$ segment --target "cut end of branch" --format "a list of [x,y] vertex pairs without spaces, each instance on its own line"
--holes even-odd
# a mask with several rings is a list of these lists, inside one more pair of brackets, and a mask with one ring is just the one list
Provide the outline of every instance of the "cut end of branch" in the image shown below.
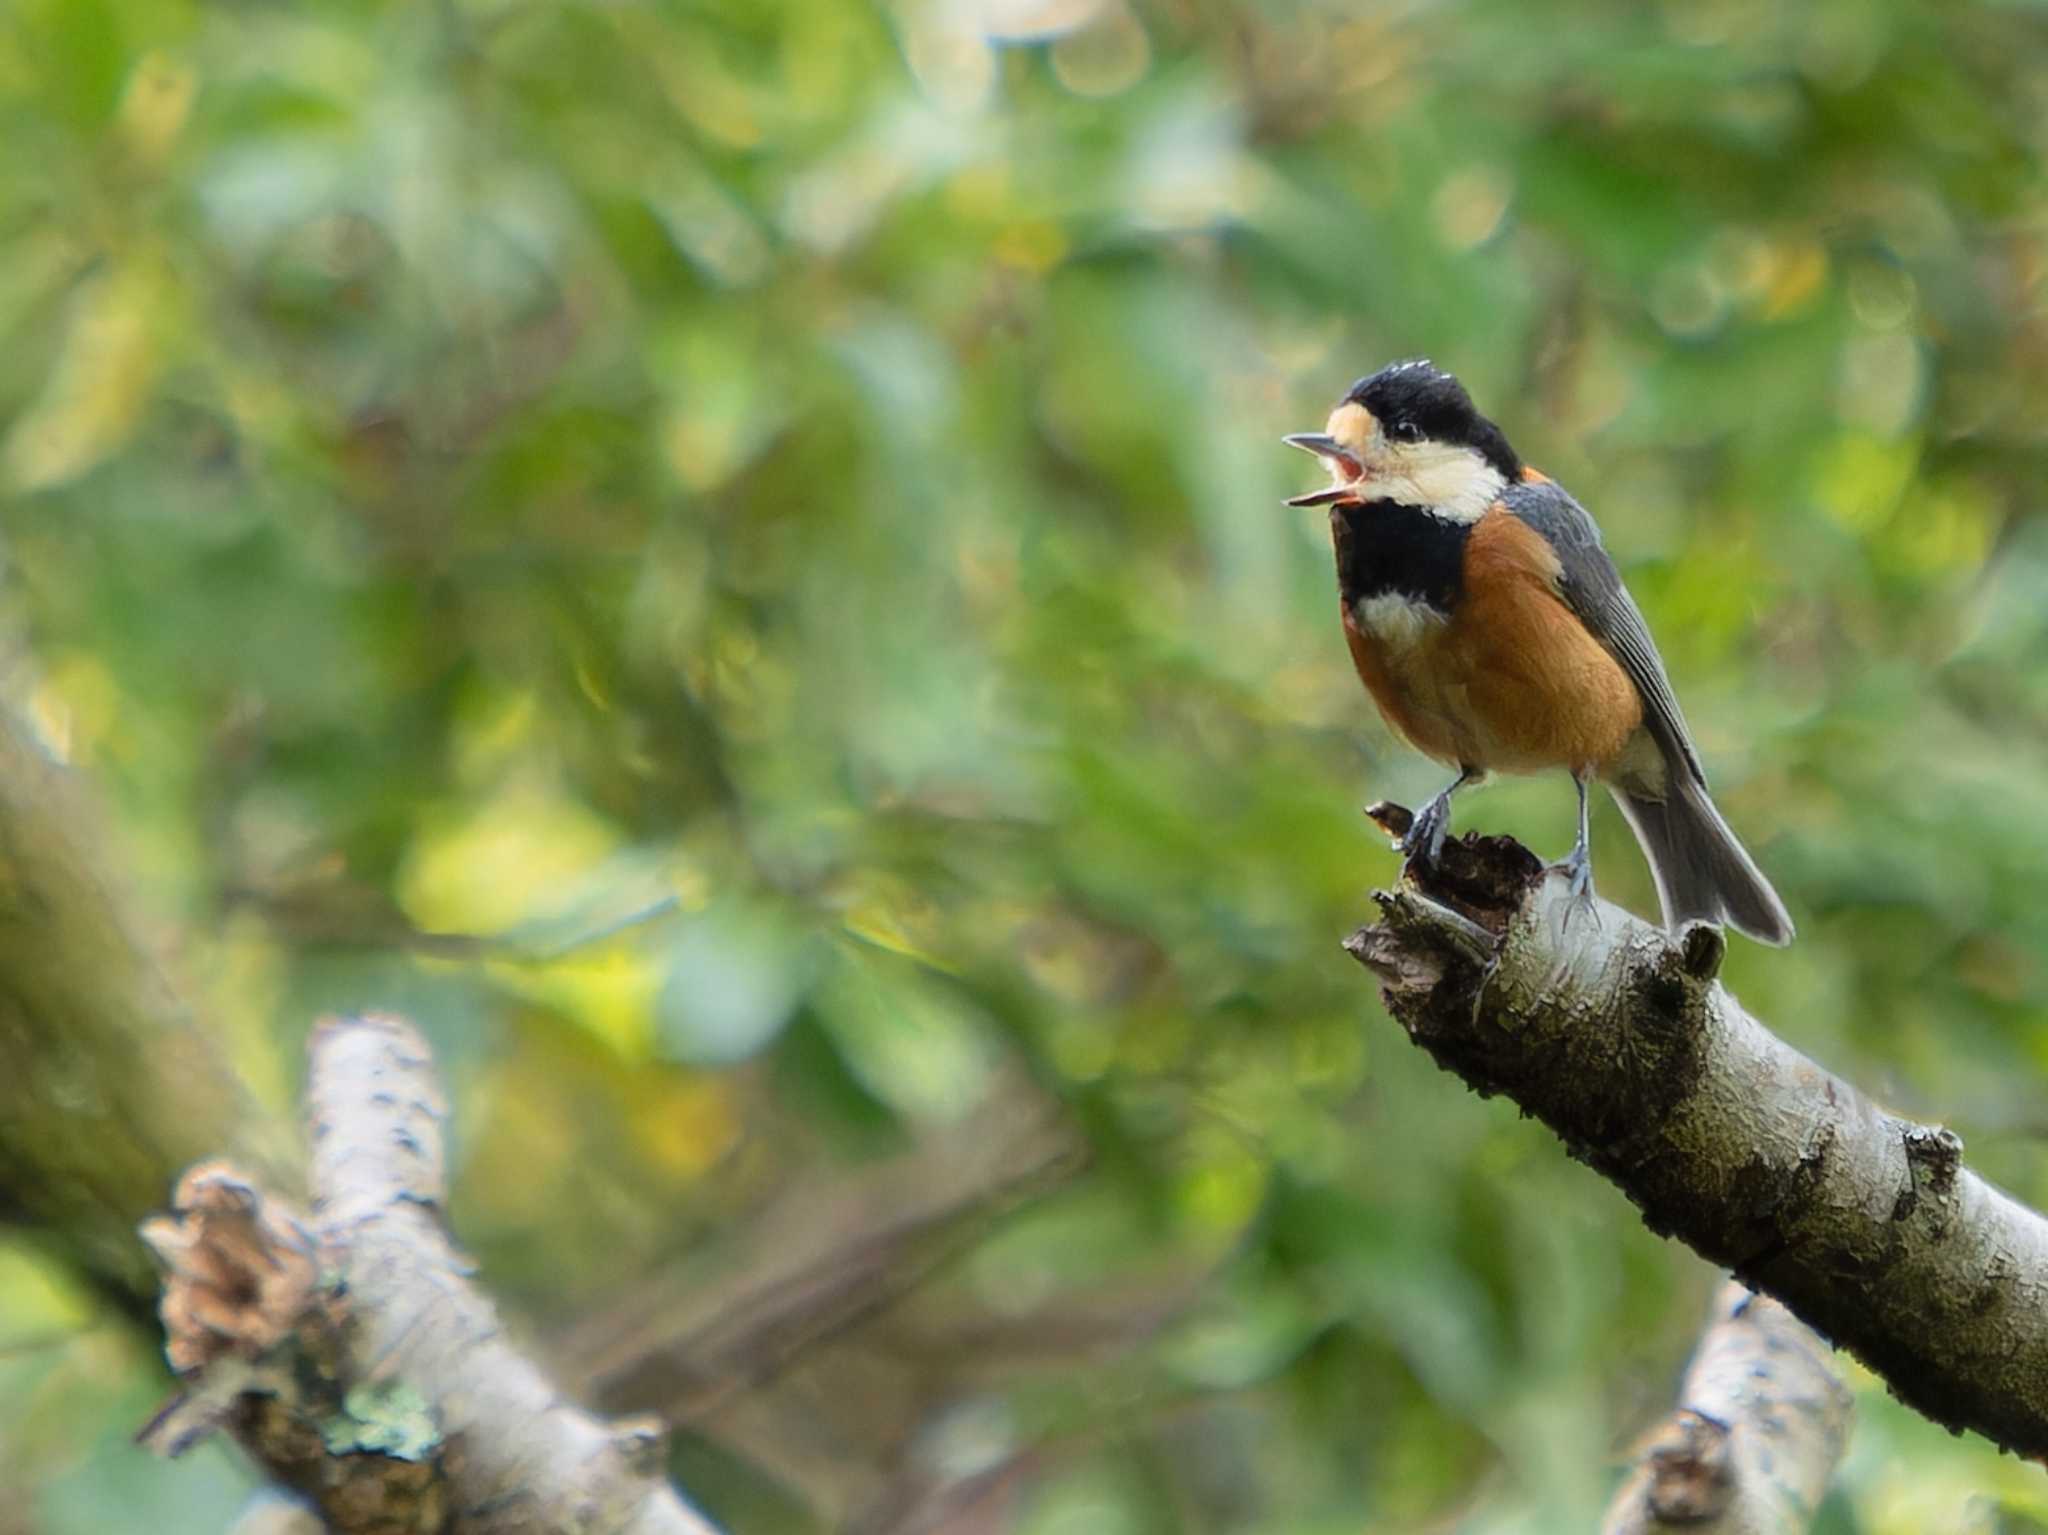
[[[1409,868],[1399,889],[1373,892],[1383,919],[1352,934],[1343,947],[1380,981],[1390,1011],[1417,1042],[1435,1052],[1439,1017],[1470,1018],[1499,967],[1510,930],[1543,885],[1544,865],[1512,839],[1469,836],[1446,843],[1428,869]],[[1391,827],[1403,824],[1409,813],[1402,807],[1382,804],[1372,808],[1374,818]],[[1487,1083],[1468,1074],[1467,1079],[1482,1094],[1491,1090]]]
[[[1512,838],[1470,835],[1446,841],[1436,860],[1426,869],[1410,863],[1398,890],[1375,892],[1385,920],[1352,933],[1343,947],[1386,986],[1390,1000],[1418,1002],[1432,994],[1463,961],[1484,971],[1493,964],[1501,937],[1543,875],[1543,864]],[[1384,801],[1370,806],[1365,813],[1396,840],[1414,824],[1408,807]]]
[[188,1376],[229,1355],[254,1360],[289,1335],[311,1299],[317,1274],[313,1245],[298,1218],[282,1201],[266,1196],[250,1178],[226,1162],[211,1161],[195,1165],[184,1174],[174,1192],[172,1214],[144,1222],[139,1233],[166,1270],[159,1310],[167,1335],[166,1354],[173,1371]]
[[[1404,884],[1431,900],[1450,907],[1495,935],[1503,933],[1528,894],[1543,876],[1544,864],[1512,837],[1484,836],[1476,832],[1446,840],[1434,862],[1426,868],[1411,862],[1403,871]],[[1387,800],[1368,807],[1365,814],[1395,841],[1406,834],[1415,819],[1409,808]]]
[[1729,1426],[1689,1409],[1680,1409],[1659,1428],[1643,1454],[1649,1477],[1645,1498],[1656,1521],[1669,1524],[1698,1524],[1717,1518],[1725,1510],[1733,1485]]

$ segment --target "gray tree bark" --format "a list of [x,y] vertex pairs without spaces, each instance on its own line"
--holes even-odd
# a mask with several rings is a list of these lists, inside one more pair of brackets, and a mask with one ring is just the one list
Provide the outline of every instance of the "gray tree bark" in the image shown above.
[[[1380,979],[1388,1008],[1416,1043],[1483,1095],[1504,1094],[1557,1133],[1569,1151],[1629,1195],[1652,1231],[1677,1237],[1869,1364],[1906,1403],[1950,1430],[1972,1429],[2017,1454],[2048,1456],[2048,1221],[1969,1172],[1954,1133],[1894,1116],[1772,1035],[1714,979],[1724,950],[1719,931],[1698,926],[1675,938],[1606,903],[1570,922],[1564,880],[1511,839],[1470,837],[1447,844],[1441,864],[1420,885],[1376,894],[1382,919],[1349,938],[1346,948]],[[1407,812],[1386,806],[1382,823],[1398,827]]]
[[1723,1286],[1680,1389],[1677,1407],[1641,1444],[1635,1464],[1610,1504],[1601,1535],[1644,1535],[1683,1530],[1689,1535],[1798,1535],[1807,1530],[1847,1441],[1851,1395],[1834,1374],[1827,1344],[1776,1302],[1731,1281]]

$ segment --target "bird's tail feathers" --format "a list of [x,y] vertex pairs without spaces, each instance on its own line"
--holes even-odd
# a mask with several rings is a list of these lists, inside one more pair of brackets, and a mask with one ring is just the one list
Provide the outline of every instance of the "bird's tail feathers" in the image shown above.
[[1690,919],[1724,923],[1760,942],[1781,947],[1794,937],[1794,926],[1780,898],[1720,815],[1704,787],[1680,769],[1672,769],[1665,796],[1653,799],[1617,784],[1611,786],[1618,804],[1645,852],[1656,883],[1667,928],[1675,932]]

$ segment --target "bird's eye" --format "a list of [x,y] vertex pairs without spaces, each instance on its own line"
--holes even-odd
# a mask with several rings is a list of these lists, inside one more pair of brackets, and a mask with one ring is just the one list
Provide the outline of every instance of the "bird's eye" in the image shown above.
[[1402,420],[1391,423],[1388,428],[1388,435],[1396,440],[1409,443],[1422,441],[1423,434],[1419,425],[1413,421]]

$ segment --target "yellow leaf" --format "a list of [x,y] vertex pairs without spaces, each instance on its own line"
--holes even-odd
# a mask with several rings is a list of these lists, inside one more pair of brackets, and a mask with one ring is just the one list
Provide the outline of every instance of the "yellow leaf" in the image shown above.
[[665,1072],[654,1078],[647,1091],[637,1094],[628,1112],[632,1137],[649,1161],[675,1180],[698,1177],[720,1161],[734,1145],[739,1132],[738,1116],[726,1083],[717,1077]]
[[41,490],[63,484],[101,461],[126,441],[142,411],[156,366],[155,319],[168,294],[153,266],[136,262],[88,282],[75,298],[65,343],[44,391],[8,434],[0,455],[8,485],[18,491]]
[[563,1014],[610,1047],[617,1055],[634,1061],[647,1058],[655,1036],[654,1007],[661,974],[640,949],[607,945],[541,964],[508,963],[491,967],[495,978],[507,988]]
[[117,129],[145,164],[156,164],[166,158],[187,121],[198,88],[194,70],[160,52],[151,52],[139,59],[130,73],[117,111]]
[[564,890],[616,850],[619,840],[611,826],[578,802],[539,786],[517,783],[462,817],[426,827],[417,837],[398,883],[401,904],[415,922],[432,931],[497,934],[561,910]]

